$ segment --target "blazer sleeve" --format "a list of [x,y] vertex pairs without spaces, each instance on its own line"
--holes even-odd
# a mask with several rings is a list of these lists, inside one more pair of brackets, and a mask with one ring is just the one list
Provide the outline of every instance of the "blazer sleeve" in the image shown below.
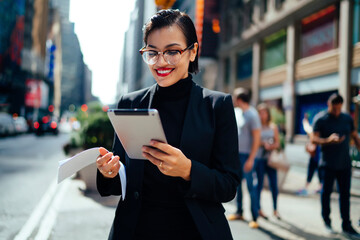
[[237,128],[232,100],[230,95],[227,95],[215,103],[215,137],[211,156],[210,163],[205,165],[205,164],[198,161],[192,161],[190,186],[186,194],[186,197],[201,199],[206,201],[225,202],[232,200],[235,196],[237,187],[240,182],[240,162],[238,156],[238,141]]
[[[97,189],[100,195],[103,196],[117,195],[121,195],[121,190],[122,188],[119,174],[118,174],[113,178],[107,178],[102,175],[98,169],[97,170],[97,175],[96,179]],[[125,152],[115,132],[114,133],[113,149],[112,149],[114,156],[118,155],[120,158],[120,162],[125,165]],[[118,108],[120,108],[122,102],[121,98],[118,105]]]

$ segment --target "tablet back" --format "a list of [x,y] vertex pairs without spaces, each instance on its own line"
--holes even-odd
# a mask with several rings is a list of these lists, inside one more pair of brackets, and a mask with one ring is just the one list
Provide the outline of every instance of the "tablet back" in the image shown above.
[[167,142],[161,122],[158,111],[155,109],[108,109],[108,115],[117,135],[123,146],[128,156],[133,159],[145,159],[142,155],[141,146],[148,145],[152,139],[164,142]]

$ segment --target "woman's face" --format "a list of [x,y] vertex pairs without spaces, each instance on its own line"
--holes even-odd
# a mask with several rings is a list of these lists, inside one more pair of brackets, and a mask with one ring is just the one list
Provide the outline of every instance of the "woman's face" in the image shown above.
[[[162,55],[160,55],[158,61],[153,65],[148,65],[151,72],[159,86],[163,87],[167,87],[172,85],[184,78],[188,77],[188,69],[190,61],[194,61],[195,59],[198,45],[195,43],[193,48],[186,51],[181,54],[180,61],[175,65],[171,65],[167,63],[164,59]],[[169,50],[182,50],[188,47],[186,44],[186,40],[185,37],[180,29],[176,24],[171,26],[155,30],[149,34],[147,41],[147,45],[146,49],[162,52]]]
[[260,109],[259,112],[259,116],[262,123],[267,123],[269,118],[267,111],[264,109]]

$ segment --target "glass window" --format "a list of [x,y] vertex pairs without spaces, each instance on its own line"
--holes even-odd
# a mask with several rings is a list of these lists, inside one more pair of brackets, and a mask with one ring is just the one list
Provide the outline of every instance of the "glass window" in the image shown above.
[[301,58],[306,57],[327,51],[333,49],[337,47],[337,39],[336,20],[338,15],[336,5],[332,5],[301,20],[301,39],[300,43],[301,45],[300,50],[300,54]]
[[250,49],[248,49],[237,54],[237,80],[244,80],[252,76],[252,50]]
[[353,24],[354,22],[353,31],[353,44],[357,44],[355,43],[360,42],[360,0],[355,0],[354,5],[354,19]]
[[272,68],[286,63],[286,31],[287,30],[283,29],[269,36],[264,39],[264,43],[262,69],[264,70]]

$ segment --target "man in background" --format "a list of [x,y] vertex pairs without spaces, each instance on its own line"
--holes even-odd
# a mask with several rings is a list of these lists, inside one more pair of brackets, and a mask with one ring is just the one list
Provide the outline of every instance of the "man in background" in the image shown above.
[[[251,201],[251,212],[253,220],[248,224],[252,228],[258,228],[257,219],[258,215],[257,196],[257,178],[255,170],[254,171],[256,162],[255,159],[261,140],[261,122],[257,110],[250,105],[251,96],[249,90],[242,88],[236,88],[233,95],[234,98],[235,114],[238,127],[239,151],[239,157],[242,167],[242,178],[246,179],[248,189]],[[228,216],[228,220],[244,220],[243,214],[242,197],[242,187],[240,183],[237,190],[237,212]]]
[[351,224],[350,217],[350,199],[351,177],[351,161],[349,151],[350,138],[352,138],[358,149],[360,149],[360,141],[352,119],[350,115],[341,112],[343,102],[343,98],[337,93],[333,93],[328,100],[328,111],[316,120],[314,124],[313,134],[311,136],[311,141],[315,144],[321,145],[322,155],[322,160],[320,165],[323,169],[323,189],[321,195],[322,216],[325,224],[326,230],[330,233],[335,233],[331,227],[330,210],[330,196],[333,189],[334,181],[337,180],[340,198],[340,209],[342,221],[342,225],[343,233],[346,235],[356,239],[360,239],[360,235],[355,231]]

